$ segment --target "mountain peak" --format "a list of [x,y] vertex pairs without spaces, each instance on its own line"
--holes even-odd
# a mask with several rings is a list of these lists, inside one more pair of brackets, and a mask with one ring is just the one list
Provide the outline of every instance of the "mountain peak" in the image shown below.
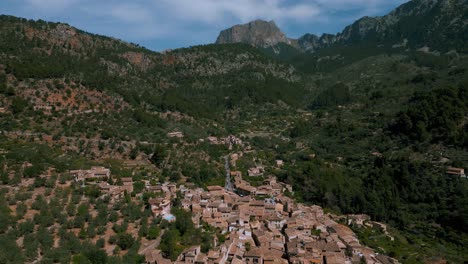
[[281,42],[288,43],[288,40],[284,33],[281,31],[273,20],[267,21],[258,19],[245,24],[236,25],[230,28],[223,30],[219,35],[216,41],[216,44],[241,43],[244,43],[252,45],[256,47],[261,47],[265,48],[268,47],[273,46]]

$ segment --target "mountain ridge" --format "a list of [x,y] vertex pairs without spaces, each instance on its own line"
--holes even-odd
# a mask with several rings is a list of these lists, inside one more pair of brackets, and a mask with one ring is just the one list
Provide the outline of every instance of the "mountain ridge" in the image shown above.
[[[313,53],[321,49],[336,45],[351,45],[362,42],[373,42],[377,44],[398,45],[403,42],[405,47],[416,49],[428,46],[431,50],[448,51],[452,49],[463,52],[467,50],[466,45],[468,30],[468,1],[464,0],[413,0],[401,5],[384,16],[373,17],[365,16],[349,25],[337,34],[330,34],[326,33],[319,36],[307,33],[297,39],[276,38],[274,42],[266,41],[266,45],[260,40],[250,38],[248,34],[239,36],[242,32],[238,32],[236,38],[223,38],[223,43],[235,43],[240,42],[250,44],[257,47],[264,48],[272,47],[278,44],[283,43],[290,45],[303,52]],[[238,25],[222,31],[218,38],[240,27],[247,27],[253,22],[242,25]],[[258,33],[258,27],[255,35],[261,36],[266,34]],[[264,21],[262,23],[272,23]],[[280,29],[277,30],[282,33]]]

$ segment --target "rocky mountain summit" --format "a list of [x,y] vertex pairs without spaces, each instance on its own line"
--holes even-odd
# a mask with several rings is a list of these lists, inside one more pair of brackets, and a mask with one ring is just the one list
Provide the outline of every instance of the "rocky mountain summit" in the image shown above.
[[221,31],[221,32],[216,41],[216,44],[241,43],[251,44],[256,47],[264,48],[276,45],[279,43],[289,43],[289,41],[285,35],[278,27],[274,21],[255,20],[249,23],[241,25],[236,25],[228,29]]

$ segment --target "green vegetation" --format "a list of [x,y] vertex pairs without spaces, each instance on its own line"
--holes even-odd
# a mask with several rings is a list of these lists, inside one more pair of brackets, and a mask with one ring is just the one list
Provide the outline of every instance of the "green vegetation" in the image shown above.
[[427,260],[427,256],[431,256],[435,259],[451,256],[448,260],[452,263],[457,263],[462,262],[466,257],[463,245],[454,246],[448,243],[443,239],[438,238],[439,233],[433,233],[434,237],[426,236],[419,233],[403,232],[391,229],[389,235],[384,234],[380,227],[359,227],[355,226],[353,229],[362,243],[378,250],[378,252],[399,259],[404,263],[423,263]]
[[165,231],[161,241],[160,248],[164,256],[174,261],[187,246],[201,245],[201,252],[207,253],[212,246],[213,238],[213,232],[210,227],[206,226],[204,231],[200,228],[196,229],[192,221],[192,217],[191,213],[184,210],[173,207],[171,212],[176,218],[175,222],[170,224],[168,228]]
[[349,89],[344,83],[338,83],[327,89],[318,95],[311,104],[310,108],[314,109],[322,107],[328,107],[341,105],[345,104],[349,102],[351,97]]
[[443,142],[449,144],[454,144],[460,146],[468,147],[467,125],[463,123],[468,109],[468,86],[461,84],[459,89],[453,88],[439,89],[426,93],[421,93],[414,96],[410,101],[410,105],[409,109],[399,114],[396,123],[392,126],[395,133],[408,136],[410,139],[417,140],[422,142],[427,141],[434,143]]

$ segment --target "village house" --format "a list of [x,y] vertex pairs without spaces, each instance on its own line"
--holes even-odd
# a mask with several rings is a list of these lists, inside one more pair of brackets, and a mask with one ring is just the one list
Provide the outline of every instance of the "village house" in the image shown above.
[[259,196],[271,196],[272,194],[272,186],[268,185],[261,185],[263,186],[259,186],[256,188],[256,192],[255,194]]
[[150,198],[148,202],[150,206],[151,210],[154,214],[156,216],[160,216],[164,213],[169,213],[171,209],[171,205],[170,200],[167,200],[163,198]]
[[286,224],[286,219],[281,217],[277,215],[271,215],[266,218],[267,225],[270,230],[281,230]]
[[234,153],[230,155],[230,160],[231,166],[234,166],[232,167],[236,166],[236,163],[240,156],[241,158],[242,154],[242,153]]
[[146,187],[147,189],[148,190],[152,192],[159,193],[163,192],[163,190],[162,185],[158,184],[156,185],[150,185]]
[[170,260],[166,259],[163,258],[161,253],[160,250],[154,249],[150,250],[147,250],[144,255],[145,257],[146,264],[168,264],[172,263]]
[[217,196],[223,196],[224,192],[225,194],[225,189],[223,187],[219,186],[207,186],[207,189],[212,197]]
[[236,137],[233,135],[229,135],[228,137],[224,138],[224,143],[228,145],[230,144],[233,145],[242,145],[243,143],[241,139]]
[[304,147],[304,143],[302,142],[296,142],[296,148],[299,149],[303,149]]
[[111,175],[110,169],[104,168],[106,167],[101,167],[96,166],[90,168],[92,169],[88,170],[73,170],[69,171],[70,175],[76,180],[74,181],[82,181],[86,179],[99,179],[101,180],[109,178]]
[[193,246],[183,251],[179,256],[176,262],[174,263],[181,264],[195,264],[197,258],[200,253],[200,246]]
[[130,177],[125,177],[121,178],[121,180],[124,186],[134,185],[133,184],[133,179]]
[[111,202],[115,202],[121,199],[125,196],[125,193],[129,194],[134,191],[133,190],[133,185],[122,185],[124,186],[111,185],[108,183],[103,181],[98,184],[99,189],[111,198]]
[[370,221],[370,216],[364,214],[361,214],[357,215],[347,215],[348,222],[347,224],[349,225],[354,224],[358,226],[363,226],[366,221]]
[[248,169],[248,174],[250,177],[254,177],[263,176],[264,171],[264,167],[262,166],[258,166]]
[[459,176],[463,178],[466,178],[465,172],[463,168],[448,167],[446,172],[447,174]]
[[276,160],[275,162],[277,167],[280,168],[281,168],[284,164],[283,160]]
[[185,135],[181,132],[175,131],[173,132],[171,132],[167,133],[167,136],[171,138],[183,138],[184,136]]
[[246,264],[263,264],[263,252],[261,248],[254,248],[250,250],[245,252],[244,256]]
[[239,171],[231,171],[230,174],[230,176],[237,180],[238,178],[238,180],[242,180],[242,173]]
[[106,193],[109,194],[111,189],[117,187],[113,185],[111,185],[107,182],[100,182],[98,185],[98,187]]
[[221,144],[220,143],[217,137],[211,136],[209,137],[207,137],[208,143],[215,145]]

